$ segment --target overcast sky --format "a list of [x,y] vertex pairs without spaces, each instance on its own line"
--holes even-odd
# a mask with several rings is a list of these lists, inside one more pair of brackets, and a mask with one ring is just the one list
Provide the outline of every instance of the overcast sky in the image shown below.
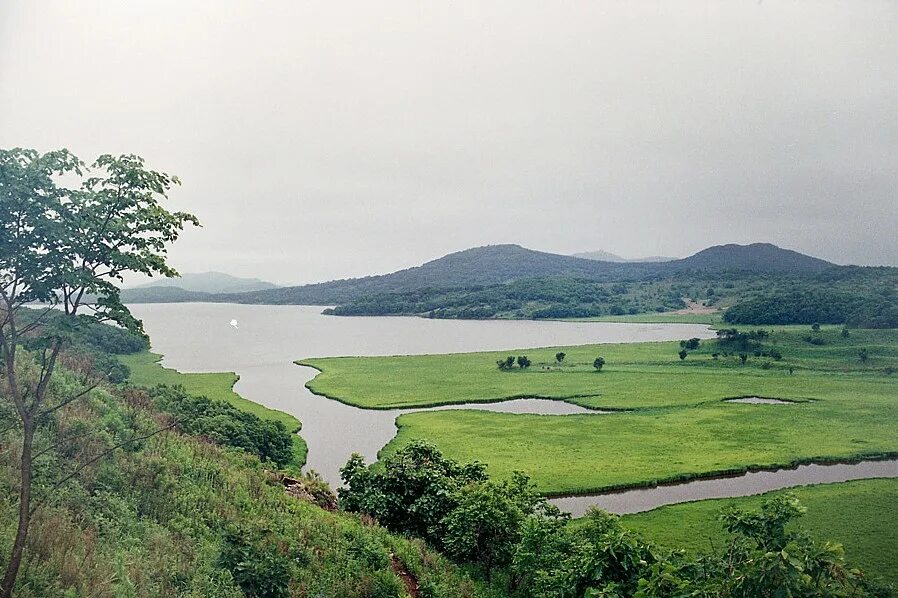
[[170,253],[181,271],[218,270],[288,283],[388,272],[472,246],[509,242],[561,254],[602,248],[629,257],[656,255],[686,256],[714,243],[767,241],[842,263],[898,264],[898,2],[795,2],[367,2],[89,1],[3,0],[0,4],[0,147],[69,148],[87,161],[104,152],[142,154],[152,167],[176,174],[184,181],[169,205],[197,213],[205,227],[186,233]]

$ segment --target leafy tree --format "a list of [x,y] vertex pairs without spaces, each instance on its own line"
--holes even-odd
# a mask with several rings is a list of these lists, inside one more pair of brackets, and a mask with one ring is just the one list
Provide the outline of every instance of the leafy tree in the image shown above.
[[[86,394],[82,391],[66,397],[53,397],[50,383],[60,354],[86,320],[79,315],[88,307],[87,320],[111,321],[128,330],[142,333],[141,325],[120,301],[118,284],[126,272],[171,276],[178,274],[166,262],[166,246],[177,239],[186,223],[199,224],[194,215],[169,212],[158,202],[178,180],[166,174],[146,169],[140,157],[101,155],[88,170],[80,160],[64,149],[41,155],[32,149],[0,150],[0,316],[0,354],[4,365],[3,396],[12,402],[22,436],[18,526],[0,590],[2,597],[11,596],[22,558],[34,507],[32,492],[35,433],[56,410]],[[18,319],[24,305],[37,300],[58,308],[63,315],[51,321],[40,315],[25,322]],[[16,365],[25,361],[37,361],[38,372],[33,380],[21,380]],[[79,187],[68,188],[56,183],[58,178],[80,181]],[[20,354],[19,347],[27,343],[28,351]]]
[[726,510],[722,516],[728,531],[736,536],[722,559],[731,564],[732,571],[718,583],[723,595],[738,596],[870,596],[876,592],[857,570],[848,569],[844,561],[844,553],[840,545],[831,543],[817,543],[802,531],[790,531],[789,523],[807,512],[793,495],[785,494],[766,501],[758,512],[749,512],[733,509]]
[[601,371],[603,367],[605,364],[605,360],[603,357],[599,356],[594,360],[593,365],[593,366],[596,370],[597,371]]
[[861,348],[858,354],[859,358],[862,363],[866,363],[867,362],[869,357],[868,350],[867,348]]
[[517,359],[518,366],[522,369],[526,369],[531,365],[531,361],[528,357],[524,356],[519,356]]
[[842,328],[841,333],[841,337],[844,338],[849,338],[850,336],[850,332],[847,326],[846,326]]
[[742,365],[745,365],[749,356],[745,353],[741,353],[739,354],[739,358],[740,360]]
[[506,359],[497,361],[497,365],[500,370],[509,370],[514,367],[515,359],[513,356],[508,356]]
[[484,466],[478,462],[462,465],[445,457],[431,444],[415,440],[388,457],[376,469],[365,464],[363,457],[355,453],[340,471],[345,487],[339,489],[340,506],[346,511],[367,513],[389,529],[428,538],[430,531],[457,505],[459,489],[469,484],[487,480]]
[[560,365],[564,360],[566,356],[566,353],[562,352],[558,352],[555,356],[556,362]]
[[678,353],[680,360],[685,360],[688,354],[688,351],[684,348],[685,349],[681,349]]
[[820,331],[820,324],[815,322],[811,326],[811,330],[816,333]]
[[489,481],[472,484],[461,488],[458,493],[457,504],[441,521],[435,533],[448,555],[460,562],[470,562],[482,566],[488,581],[495,567],[510,564],[521,535],[520,528],[526,517],[532,514],[538,505],[546,503],[525,475],[515,471],[512,480],[497,484]]

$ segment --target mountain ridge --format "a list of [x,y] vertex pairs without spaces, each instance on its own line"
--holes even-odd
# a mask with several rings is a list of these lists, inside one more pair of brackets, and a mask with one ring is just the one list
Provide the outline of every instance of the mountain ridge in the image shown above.
[[[420,265],[386,274],[294,286],[235,293],[201,293],[173,286],[177,291],[159,292],[161,298],[154,301],[206,301],[272,304],[339,305],[365,295],[395,293],[438,288],[464,288],[493,285],[531,278],[552,277],[568,277],[601,282],[622,282],[669,276],[688,271],[717,271],[730,270],[756,272],[799,273],[817,272],[834,265],[826,261],[767,243],[755,243],[748,245],[729,244],[709,247],[689,257],[666,262],[608,262],[532,250],[516,244],[485,245],[454,252]],[[127,302],[152,302],[145,292],[143,298],[134,292],[123,295]]]

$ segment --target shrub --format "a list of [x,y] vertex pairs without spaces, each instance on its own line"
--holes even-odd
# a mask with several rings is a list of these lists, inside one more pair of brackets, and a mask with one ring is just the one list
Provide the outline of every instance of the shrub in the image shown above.
[[280,468],[292,461],[292,435],[281,422],[262,419],[255,415],[238,409],[223,401],[214,401],[205,397],[188,395],[182,387],[158,386],[151,391],[151,396],[158,406],[176,416],[179,428],[188,433],[205,437],[221,445],[236,447],[255,454],[264,461],[271,461]]

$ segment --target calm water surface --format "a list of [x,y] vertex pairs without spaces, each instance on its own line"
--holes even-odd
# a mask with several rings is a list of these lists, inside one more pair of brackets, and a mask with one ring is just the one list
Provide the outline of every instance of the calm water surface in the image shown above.
[[584,495],[555,498],[550,501],[562,510],[578,517],[583,515],[592,506],[617,514],[635,513],[650,510],[660,506],[705,499],[739,497],[802,485],[839,482],[880,477],[898,477],[898,459],[877,461],[864,461],[857,463],[801,465],[793,469],[750,472],[736,476],[697,480],[690,482],[591,495]]
[[[241,377],[234,390],[247,399],[295,415],[303,424],[302,435],[309,447],[308,467],[316,470],[335,487],[339,485],[339,469],[354,451],[373,461],[379,451],[395,434],[395,417],[415,409],[381,411],[360,409],[312,394],[303,385],[318,373],[313,369],[294,365],[294,360],[310,357],[357,355],[390,355],[485,351],[563,345],[670,340],[694,337],[709,338],[716,336],[707,326],[690,324],[652,324],[513,321],[472,321],[393,317],[345,317],[321,316],[321,307],[184,303],[180,304],[137,304],[129,307],[143,321],[152,341],[154,351],[164,354],[164,365],[186,372],[234,371]],[[519,399],[493,404],[468,404],[462,408],[520,413],[564,414],[590,412],[599,417],[614,417],[559,401]],[[229,323],[235,318],[240,326],[235,330]],[[462,406],[444,406],[436,409],[454,409]]]

